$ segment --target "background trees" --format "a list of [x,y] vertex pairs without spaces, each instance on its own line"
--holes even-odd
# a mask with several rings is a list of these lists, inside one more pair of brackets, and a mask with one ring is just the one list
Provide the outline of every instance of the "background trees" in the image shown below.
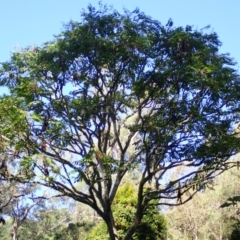
[[[5,224],[0,227],[0,233],[1,239],[5,239],[22,240],[28,239],[41,240],[49,240],[59,239],[60,233],[64,240],[65,239],[74,240],[78,240],[80,235],[79,235],[74,234],[74,229],[70,228],[68,232],[68,225],[73,222],[79,225],[76,220],[73,216],[74,212],[73,213],[66,202],[63,204],[61,199],[49,199],[47,200],[43,197],[35,197],[30,194],[31,189],[29,188],[22,189],[21,194],[16,194],[16,188],[14,189],[15,194],[9,202],[8,205],[3,208],[3,212],[5,220]],[[87,228],[83,228],[83,230],[87,233]],[[18,191],[22,186],[17,186]],[[92,222],[89,225],[91,226],[95,224]],[[73,237],[68,239],[68,235]],[[81,221],[80,225],[84,223]],[[85,236],[83,234],[80,236]]]
[[[9,179],[29,180],[55,190],[61,194],[88,205],[95,210],[106,223],[110,239],[120,239],[120,234],[117,229],[117,221],[114,217],[112,206],[118,189],[127,172],[137,169],[140,173],[138,184],[136,207],[133,220],[121,239],[131,239],[153,202],[157,205],[165,204],[178,205],[191,199],[193,194],[207,184],[209,179],[232,166],[227,160],[239,151],[240,144],[235,124],[239,122],[239,83],[232,59],[228,55],[217,52],[220,44],[216,33],[205,30],[194,30],[190,26],[174,28],[171,19],[165,27],[138,10],[121,14],[114,10],[105,6],[100,6],[99,11],[90,5],[87,11],[83,11],[81,22],[70,22],[64,31],[52,41],[45,44],[41,47],[29,48],[13,55],[10,61],[2,64],[0,83],[9,87],[11,94],[0,99],[0,115],[1,151],[10,157],[3,167],[2,175]],[[173,169],[183,166],[185,170],[173,178],[167,178]],[[15,163],[14,171],[10,171],[8,165]],[[186,199],[181,196],[187,192],[191,193]]]
[[[211,239],[215,240],[222,239],[228,239],[233,240],[239,238],[239,204],[231,205],[226,208],[220,208],[227,199],[239,193],[239,170],[235,169],[230,170],[225,172],[215,180],[210,188],[207,188],[196,194],[193,200],[181,206],[172,208],[167,211],[165,216],[168,220],[168,239],[200,239],[198,240]],[[236,160],[236,161],[240,158],[238,156]]]

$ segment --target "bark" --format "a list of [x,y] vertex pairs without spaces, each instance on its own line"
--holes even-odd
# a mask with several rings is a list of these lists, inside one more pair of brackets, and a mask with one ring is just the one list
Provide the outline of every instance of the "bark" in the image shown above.
[[12,240],[18,240],[18,234],[17,236],[19,225],[16,220],[13,224],[12,231],[12,235],[11,233],[12,237]]
[[119,239],[117,233],[117,231],[115,227],[111,222],[107,222],[107,224],[106,222],[109,234],[110,240],[118,240]]
[[104,219],[106,223],[108,229],[110,240],[117,240],[119,239],[118,236],[117,230],[115,226],[114,218],[113,217],[111,209],[110,211],[108,211],[106,215],[107,215],[105,219]]
[[144,185],[147,180],[147,178],[143,178],[140,183],[139,185],[138,192],[138,199],[137,208],[134,221],[130,228],[128,230],[125,237],[124,236],[124,240],[131,240],[132,237],[140,223],[142,219],[143,215],[143,189]]

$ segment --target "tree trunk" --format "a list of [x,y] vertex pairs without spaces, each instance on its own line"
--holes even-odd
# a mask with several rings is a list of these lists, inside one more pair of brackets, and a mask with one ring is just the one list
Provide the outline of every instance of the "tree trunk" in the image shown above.
[[119,239],[118,236],[117,230],[115,226],[114,220],[111,210],[109,213],[108,211],[107,218],[105,220],[107,227],[110,239],[111,240],[117,240]]
[[13,223],[12,232],[12,240],[18,240],[18,234],[17,236],[18,230],[18,226],[17,222],[15,222]]
[[130,227],[130,228],[127,232],[126,237],[125,235],[124,240],[130,240],[135,232],[140,222],[140,220],[139,219],[135,219],[134,223],[135,224]]
[[134,221],[133,223],[127,231],[127,232],[123,240],[130,240],[135,232],[141,221],[144,213],[143,210],[143,205],[142,207],[143,199],[143,190],[145,182],[149,179],[147,178],[143,178],[145,179],[142,179],[139,185],[138,192],[138,199],[137,208]]

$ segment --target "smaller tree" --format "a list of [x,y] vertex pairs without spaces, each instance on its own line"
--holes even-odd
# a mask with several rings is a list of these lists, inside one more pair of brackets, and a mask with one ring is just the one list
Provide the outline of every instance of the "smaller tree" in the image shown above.
[[10,211],[9,209],[9,214],[12,218],[13,219],[12,228],[12,232],[11,237],[12,235],[12,240],[17,240],[19,239],[18,235],[18,231],[20,227],[27,219],[35,207],[39,205],[40,206],[43,199],[41,198],[34,198],[34,191],[36,190],[36,186],[34,187],[29,184],[19,184],[16,186],[19,194],[18,198],[13,198],[9,205]]
[[[115,199],[113,203],[113,213],[116,220],[116,227],[118,231],[119,235],[119,239],[123,239],[124,236],[130,226],[130,224],[134,218],[136,210],[137,200],[137,194],[134,187],[131,183],[126,183],[118,189]],[[167,231],[166,222],[163,216],[159,213],[159,209],[152,203],[148,207],[144,216],[135,233],[132,238],[134,240],[142,240],[140,239],[149,240],[162,240],[166,239],[166,235]],[[103,221],[101,223],[99,223],[87,237],[87,240],[102,240],[108,239],[107,225]]]
[[[62,232],[67,228],[67,224],[73,221],[72,213],[73,212],[69,210],[69,206],[65,199],[48,197],[48,201],[40,202],[43,204],[37,205],[34,209],[34,211],[22,225],[18,232],[20,236],[19,240],[31,239],[38,240],[42,240],[49,239],[53,240],[57,233]],[[72,240],[78,240],[78,238],[69,238]],[[62,238],[56,238],[60,240]],[[66,237],[65,240],[69,240]]]

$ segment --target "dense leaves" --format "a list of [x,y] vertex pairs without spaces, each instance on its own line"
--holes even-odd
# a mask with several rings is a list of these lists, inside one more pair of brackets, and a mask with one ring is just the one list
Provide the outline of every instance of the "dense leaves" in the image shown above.
[[[239,95],[240,89],[238,77],[233,60],[226,54],[220,54],[218,50],[221,44],[216,33],[204,29],[196,30],[189,26],[176,28],[170,20],[166,27],[138,10],[121,14],[110,8],[100,5],[99,11],[90,5],[87,11],[83,11],[81,22],[70,22],[62,33],[41,47],[29,48],[14,54],[10,61],[2,64],[0,79],[1,86],[8,86],[11,94],[0,99],[1,137],[0,141],[2,154],[8,155],[7,166],[1,169],[2,176],[9,179],[30,180],[51,188],[66,196],[91,206],[106,223],[110,239],[118,239],[117,223],[113,216],[112,205],[118,188],[127,171],[140,168],[141,176],[138,184],[136,210],[131,223],[122,239],[131,239],[153,199],[157,200],[154,204],[164,204],[166,199],[171,199],[168,203],[174,205],[182,203],[181,195],[191,189],[197,191],[206,185],[216,174],[216,170],[224,171],[232,165],[225,161],[239,151],[240,143],[236,129],[239,121]],[[188,168],[175,178],[167,179],[169,170],[183,165]],[[6,168],[15,163],[14,172]],[[146,185],[152,181],[151,187],[146,192]],[[85,182],[85,187],[79,187],[78,182]]]
[[[137,195],[133,186],[129,182],[119,188],[115,199],[113,203],[113,213],[116,220],[116,227],[118,231],[120,239],[122,239],[127,231],[131,222],[133,221],[136,209],[137,199]],[[136,231],[131,239],[135,240],[139,240],[143,239],[148,240],[162,240],[166,239],[167,233],[166,221],[163,216],[159,213],[159,209],[155,206],[150,206],[147,210],[144,215],[142,221],[139,225]],[[108,239],[107,227],[105,223],[102,222],[97,225],[87,237],[86,240],[103,240]]]

